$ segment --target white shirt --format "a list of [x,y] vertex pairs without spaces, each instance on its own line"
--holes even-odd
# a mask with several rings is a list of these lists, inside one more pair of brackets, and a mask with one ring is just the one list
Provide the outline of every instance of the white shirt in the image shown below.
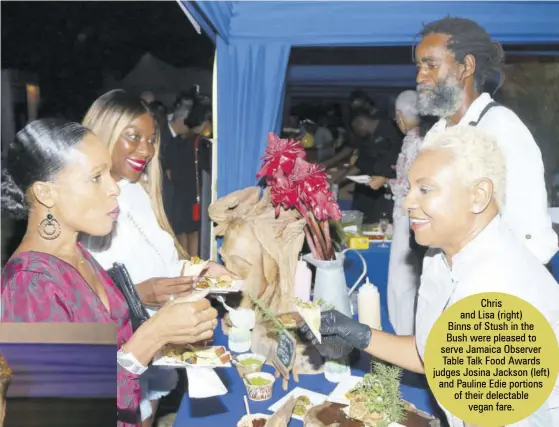
[[115,261],[124,264],[128,271],[132,282],[136,284],[151,278],[162,277],[179,277],[183,263],[179,258],[172,236],[160,227],[151,205],[150,198],[140,183],[132,183],[122,179],[118,184],[121,190],[118,200],[120,209],[120,214],[116,226],[111,235],[101,239],[92,237],[82,239],[84,244],[104,269],[110,269]]
[[[537,308],[550,323],[559,340],[559,285],[547,270],[515,237],[504,223],[502,219],[498,216],[473,240],[452,259],[452,268],[449,268],[443,253],[439,250],[430,250],[424,259],[423,272],[419,290],[416,317],[416,343],[419,355],[423,359],[428,335],[435,322],[445,308],[466,297],[485,292],[499,292],[511,294],[529,302]],[[510,426],[519,427],[559,427],[559,379],[548,401],[535,414]],[[445,410],[450,427],[464,427],[464,423]]]
[[[544,176],[544,169],[541,152],[532,135],[528,129],[514,112],[504,106],[495,106],[486,113],[477,126],[496,137],[505,157],[507,170],[506,183],[506,196],[505,205],[502,213],[503,217],[513,232],[543,264],[547,264],[558,250],[558,237],[552,228],[551,220],[547,211],[547,195]],[[483,93],[470,106],[458,125],[466,126],[473,122],[477,122],[481,113],[486,106],[493,101],[489,94]],[[444,130],[447,125],[446,119],[440,119],[428,133]]]

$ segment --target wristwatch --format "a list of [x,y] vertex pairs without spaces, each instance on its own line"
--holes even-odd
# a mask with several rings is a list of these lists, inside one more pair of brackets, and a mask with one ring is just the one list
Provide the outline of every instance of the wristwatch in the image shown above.
[[144,373],[148,368],[140,363],[135,357],[132,353],[127,352],[124,348],[120,348],[117,354],[117,363],[126,370],[131,373],[136,375],[140,375]]

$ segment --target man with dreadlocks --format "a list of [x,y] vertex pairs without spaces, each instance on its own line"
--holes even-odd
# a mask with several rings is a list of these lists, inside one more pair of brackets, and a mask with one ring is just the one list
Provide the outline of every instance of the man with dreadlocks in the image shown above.
[[480,127],[495,137],[505,154],[507,171],[506,180],[506,200],[502,215],[509,227],[542,264],[547,264],[558,250],[558,238],[552,227],[551,220],[547,211],[547,195],[544,178],[544,169],[541,152],[529,130],[514,112],[496,103],[488,93],[484,92],[484,87],[499,77],[497,89],[502,85],[504,54],[500,45],[492,41],[488,33],[477,23],[468,19],[448,17],[426,25],[421,32],[422,39],[414,52],[418,68],[417,79],[418,105],[421,115],[432,115],[441,118],[429,132],[437,132],[454,125]]

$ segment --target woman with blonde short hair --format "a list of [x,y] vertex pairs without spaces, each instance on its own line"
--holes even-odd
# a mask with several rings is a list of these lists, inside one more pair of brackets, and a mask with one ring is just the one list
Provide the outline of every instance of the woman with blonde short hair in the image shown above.
[[[347,354],[354,348],[359,348],[376,357],[411,371],[425,374],[423,361],[427,339],[434,324],[447,307],[469,296],[486,292],[508,293],[525,300],[538,309],[554,329],[555,335],[559,337],[559,312],[556,305],[559,300],[559,287],[553,277],[535,256],[512,232],[501,216],[505,200],[506,163],[502,152],[495,138],[478,128],[465,126],[449,128],[439,133],[427,136],[418,155],[409,172],[410,191],[403,205],[408,212],[417,242],[430,248],[424,260],[417,306],[415,335],[399,336],[372,329],[335,311],[322,312],[321,324],[322,344],[314,344],[326,359],[337,359]],[[559,426],[559,378],[548,399],[535,413],[516,423],[513,427],[544,427]],[[444,410],[450,427],[464,427],[463,421]]]

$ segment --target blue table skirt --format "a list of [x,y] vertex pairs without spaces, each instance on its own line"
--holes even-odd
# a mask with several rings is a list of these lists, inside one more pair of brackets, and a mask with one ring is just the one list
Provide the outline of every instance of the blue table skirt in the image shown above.
[[37,398],[41,397],[62,398],[116,398],[117,372],[116,354],[117,350],[115,345],[63,344],[0,343],[0,350],[13,372],[12,381],[8,391],[8,397],[20,397]]
[[[247,392],[235,368],[216,369],[228,391],[227,395],[205,399],[191,399],[185,394],[176,418],[174,427],[188,427],[195,426],[199,427],[234,426],[245,413],[243,397]],[[383,329],[388,332],[394,332],[388,318],[386,307],[386,287],[389,253],[389,248],[380,248],[376,244],[369,249],[360,252],[365,259],[368,265],[370,281],[379,287],[381,298],[382,319]],[[336,385],[327,381],[323,375],[300,375],[298,384],[292,378],[287,391],[283,391],[281,378],[275,383],[272,399],[264,402],[250,402],[251,411],[255,413],[271,413],[266,409],[280,399],[291,390],[297,386],[327,395],[333,391]],[[406,372],[402,381],[401,391],[404,399],[414,404],[418,408],[429,413],[434,413],[434,407],[424,376],[414,374]],[[346,265],[346,278],[349,286],[361,275],[361,262],[356,254],[348,251]],[[370,370],[370,358],[367,354],[362,353],[359,360],[352,368],[352,375],[362,376]],[[215,332],[215,345],[227,345],[227,339],[219,326]],[[302,422],[292,419],[290,426],[303,426]],[[265,366],[264,371],[273,373],[274,369],[269,366]]]

